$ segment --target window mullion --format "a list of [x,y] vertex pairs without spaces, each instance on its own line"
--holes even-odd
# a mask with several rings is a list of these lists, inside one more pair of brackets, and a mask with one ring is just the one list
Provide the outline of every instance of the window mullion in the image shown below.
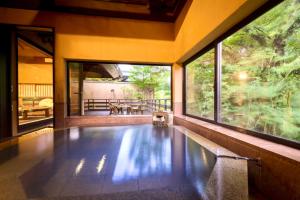
[[214,92],[214,119],[216,122],[220,122],[221,101],[221,89],[222,71],[222,44],[220,41],[215,47],[215,67]]

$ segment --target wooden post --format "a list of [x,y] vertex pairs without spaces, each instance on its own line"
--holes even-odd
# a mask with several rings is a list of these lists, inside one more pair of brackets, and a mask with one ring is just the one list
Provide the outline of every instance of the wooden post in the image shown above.
[[167,110],[167,99],[164,99],[164,108],[166,112]]
[[158,110],[160,110],[161,106],[161,99],[159,99],[159,103]]

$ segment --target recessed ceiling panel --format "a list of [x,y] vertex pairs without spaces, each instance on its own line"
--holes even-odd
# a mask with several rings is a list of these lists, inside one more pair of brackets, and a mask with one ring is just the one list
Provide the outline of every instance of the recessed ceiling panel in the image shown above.
[[185,4],[188,0],[12,0],[8,1],[0,1],[0,6],[5,7],[21,8],[25,9],[44,10],[50,11],[69,12],[79,14],[92,15],[112,17],[124,18],[128,18],[161,21],[174,22],[177,18],[180,12]]

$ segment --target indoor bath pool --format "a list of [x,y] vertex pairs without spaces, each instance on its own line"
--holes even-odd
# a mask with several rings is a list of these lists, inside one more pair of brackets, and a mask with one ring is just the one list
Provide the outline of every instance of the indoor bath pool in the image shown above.
[[52,132],[52,129],[46,129],[32,133],[19,139],[18,143],[5,149],[0,152],[0,199],[74,199],[117,199],[121,200],[144,199],[185,200],[202,199],[248,199],[247,166],[246,161],[223,158],[217,158],[217,155],[235,155],[225,149],[181,127],[158,128],[151,125],[138,125],[136,126],[94,127],[74,128]]

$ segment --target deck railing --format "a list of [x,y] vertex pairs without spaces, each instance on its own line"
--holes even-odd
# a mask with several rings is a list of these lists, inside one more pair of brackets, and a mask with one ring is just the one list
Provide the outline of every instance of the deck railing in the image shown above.
[[170,111],[171,109],[171,100],[169,99],[149,99],[145,100],[133,99],[84,99],[84,110],[87,111],[108,111],[109,109],[109,103],[116,104],[139,105],[137,104],[143,105],[146,110],[150,111],[161,110]]

